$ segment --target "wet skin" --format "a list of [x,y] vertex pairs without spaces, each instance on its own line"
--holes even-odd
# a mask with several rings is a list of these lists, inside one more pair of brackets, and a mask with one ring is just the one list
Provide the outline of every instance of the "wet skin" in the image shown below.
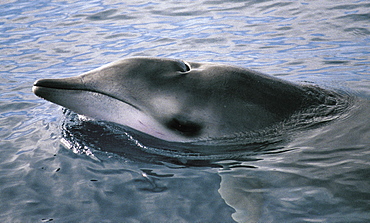
[[41,79],[34,83],[33,91],[37,96],[92,118],[114,122],[166,141],[185,142],[208,138],[214,138],[239,132],[253,131],[270,126],[287,118],[293,113],[307,105],[309,97],[303,86],[244,68],[212,63],[201,63],[185,62],[181,60],[154,58],[131,58],[117,61],[101,67],[76,77],[57,79]]

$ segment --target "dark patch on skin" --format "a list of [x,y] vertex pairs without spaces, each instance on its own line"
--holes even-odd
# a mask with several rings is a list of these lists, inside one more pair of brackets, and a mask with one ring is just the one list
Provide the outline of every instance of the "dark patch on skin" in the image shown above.
[[174,130],[181,134],[189,137],[193,137],[199,135],[201,131],[202,127],[200,124],[190,121],[183,117],[175,117],[166,123],[166,125],[169,129]]

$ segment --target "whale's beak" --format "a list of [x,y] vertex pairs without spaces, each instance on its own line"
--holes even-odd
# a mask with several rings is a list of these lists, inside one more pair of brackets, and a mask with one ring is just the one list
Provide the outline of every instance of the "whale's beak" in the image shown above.
[[33,86],[36,87],[43,87],[60,89],[73,90],[83,90],[85,87],[83,82],[81,78],[79,77],[70,77],[70,78],[50,79],[40,79],[34,82]]
[[50,79],[41,79],[34,82],[32,89],[33,93],[40,97],[44,98],[46,95],[48,91],[46,89],[50,89],[71,90],[87,90],[85,86],[85,85],[80,77],[69,77],[71,78]]

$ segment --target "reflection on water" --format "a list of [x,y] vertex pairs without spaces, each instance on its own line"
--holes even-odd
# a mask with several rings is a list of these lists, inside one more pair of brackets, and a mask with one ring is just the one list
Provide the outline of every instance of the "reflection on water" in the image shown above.
[[[5,0],[0,3],[0,91],[0,218],[2,222],[38,222],[42,221],[85,222],[229,222],[239,221],[280,222],[365,222],[369,221],[369,126],[369,27],[369,5],[367,1],[207,1],[101,1],[35,1]],[[116,153],[96,153],[94,158],[85,154],[76,154],[63,146],[60,120],[63,115],[57,106],[36,98],[30,91],[35,79],[74,76],[120,58],[129,56],[147,56],[166,57],[196,61],[220,62],[247,67],[294,81],[313,83],[325,88],[336,89],[358,97],[347,115],[337,121],[309,130],[292,133],[289,140],[278,146],[284,152],[256,154],[251,157],[190,165],[182,161],[174,162],[153,156],[146,159],[126,141],[121,143],[128,155],[139,157],[134,161]],[[95,141],[88,141],[92,149]]]

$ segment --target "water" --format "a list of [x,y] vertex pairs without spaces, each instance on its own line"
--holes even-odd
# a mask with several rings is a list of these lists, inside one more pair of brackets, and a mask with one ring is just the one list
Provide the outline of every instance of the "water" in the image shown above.
[[[369,36],[370,4],[366,1],[200,1],[129,1],[18,1],[6,0],[0,3],[0,65],[0,139],[0,221],[5,222],[230,222],[238,221],[263,222],[368,222],[370,218],[370,122]],[[95,151],[83,150],[76,145],[68,145],[68,138],[63,138],[66,117],[60,107],[39,99],[31,93],[31,85],[36,79],[74,76],[120,58],[132,56],[156,56],[182,59],[190,61],[221,62],[250,68],[296,82],[307,82],[349,94],[354,98],[351,110],[339,119],[326,125],[304,131],[297,131],[278,150],[239,159],[197,164],[155,158],[135,159],[135,150],[128,155]],[[125,149],[132,145],[127,142],[120,142]]]

